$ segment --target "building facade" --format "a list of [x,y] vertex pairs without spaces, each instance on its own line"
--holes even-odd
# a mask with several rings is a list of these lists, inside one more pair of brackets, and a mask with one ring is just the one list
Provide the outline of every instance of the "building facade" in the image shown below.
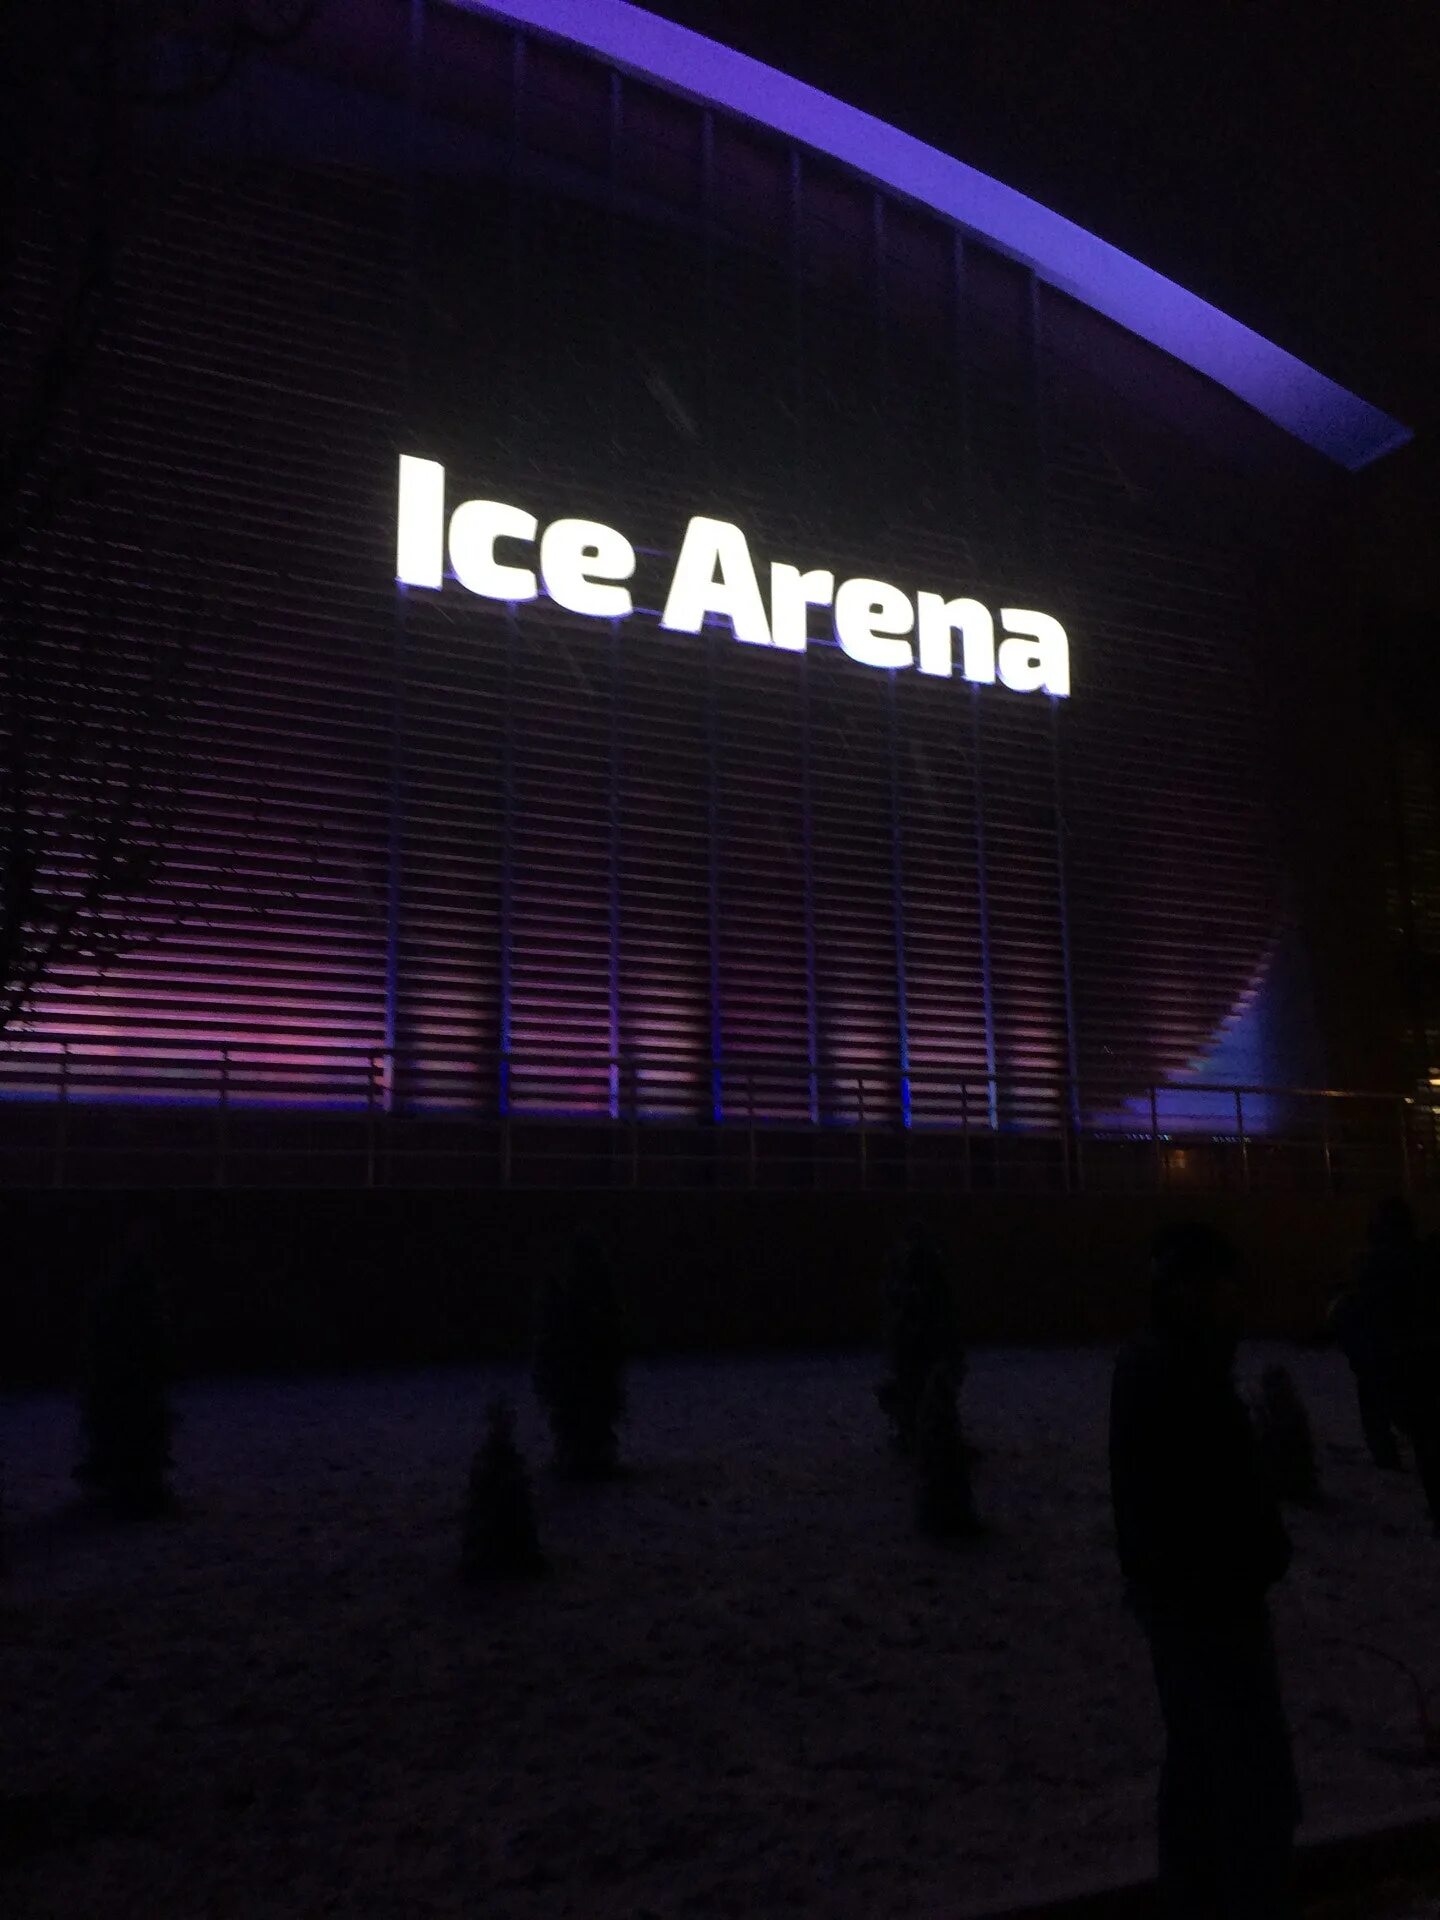
[[[1288,1123],[1280,1089],[1360,1084],[1404,1092],[1375,980],[1387,917],[1382,774],[1353,803],[1333,790],[1329,727],[1342,720],[1355,624],[1328,552],[1349,469],[1384,454],[1404,431],[1243,329],[1004,189],[732,54],[623,6],[371,4],[328,10],[301,42],[254,54],[202,98],[138,116],[80,436],[89,480],[9,565],[8,594],[53,645],[104,634],[124,677],[184,641],[187,760],[142,943],[103,968],[58,966],[9,1040],[11,1090],[99,1097],[446,1116],[991,1132],[1231,1129],[1263,1132]],[[27,236],[37,328],[55,276],[50,238]]]

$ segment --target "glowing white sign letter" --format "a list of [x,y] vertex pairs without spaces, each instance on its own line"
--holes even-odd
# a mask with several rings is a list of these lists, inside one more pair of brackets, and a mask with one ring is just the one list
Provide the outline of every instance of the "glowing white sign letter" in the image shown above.
[[798,568],[784,563],[771,563],[771,625],[774,645],[779,649],[802,652],[806,650],[808,639],[807,609],[811,606],[828,607],[833,603],[835,588],[834,573],[827,570],[802,571]]
[[706,614],[716,614],[730,621],[736,640],[768,646],[771,640],[762,598],[745,536],[737,525],[697,515],[688,524],[661,622],[666,631],[700,633]]
[[630,581],[636,570],[636,550],[620,532],[603,524],[581,519],[566,519],[553,522],[544,532],[540,549],[540,569],[546,595],[557,604],[574,613],[599,618],[628,618],[633,611],[633,599],[626,587],[600,583]]
[[907,596],[895,587],[879,581],[861,578],[845,581],[838,591],[835,603],[835,627],[841,648],[852,658],[865,665],[885,669],[909,668],[913,663],[913,648],[907,639],[882,637],[910,634],[915,624],[915,610]]
[[922,673],[948,677],[953,673],[952,633],[958,630],[962,640],[963,675],[969,681],[993,685],[996,675],[994,620],[985,605],[971,598],[960,598],[947,602],[938,593],[922,592],[918,595],[919,623],[918,666]]
[[439,589],[443,586],[445,469],[441,463],[402,454],[399,460],[397,547],[397,580],[407,585]]
[[485,597],[508,602],[528,601],[538,597],[539,587],[534,571],[505,565],[495,560],[495,542],[502,537],[534,542],[539,522],[524,510],[493,501],[469,500],[458,506],[451,518],[449,534],[450,557],[457,579],[469,590]]
[[1031,610],[1001,608],[1001,621],[1008,634],[999,648],[999,678],[1008,689],[1022,693],[1044,690],[1057,697],[1067,697],[1071,690],[1068,640],[1063,626],[1051,616]]

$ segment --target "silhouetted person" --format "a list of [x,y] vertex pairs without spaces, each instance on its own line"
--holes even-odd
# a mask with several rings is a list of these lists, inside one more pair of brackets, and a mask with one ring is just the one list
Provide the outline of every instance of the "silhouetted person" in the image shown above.
[[916,1516],[919,1529],[929,1537],[946,1541],[967,1538],[981,1531],[972,1494],[968,1459],[956,1406],[956,1384],[948,1368],[939,1364],[932,1371],[921,1402],[917,1430]]
[[960,1339],[953,1285],[941,1250],[929,1228],[913,1222],[891,1254],[886,1273],[884,1341],[889,1372],[876,1388],[877,1400],[890,1421],[893,1441],[903,1453],[915,1451],[921,1404],[932,1370],[937,1366],[948,1368],[957,1391],[964,1379],[966,1360]]
[[1126,1347],[1117,1360],[1111,1401],[1110,1466],[1118,1553],[1130,1603],[1149,1638],[1166,1741],[1158,1804],[1159,1870],[1164,1895],[1174,1916],[1224,1915],[1227,1920],[1281,1920],[1292,1911],[1290,1888],[1294,1830],[1301,1813],[1265,1595],[1288,1567],[1291,1546],[1259,1460],[1251,1421],[1234,1387],[1232,1369],[1240,1331],[1239,1263],[1223,1237],[1201,1224],[1170,1227],[1158,1236],[1152,1252],[1152,1330]]
[[1378,1468],[1394,1470],[1402,1466],[1396,1431],[1400,1384],[1397,1371],[1399,1352],[1411,1313],[1419,1248],[1412,1214],[1405,1200],[1395,1197],[1378,1203],[1367,1227],[1367,1244],[1351,1282],[1331,1309],[1330,1324],[1354,1374],[1361,1427],[1369,1451]]
[[1416,1466],[1435,1531],[1440,1538],[1440,1237],[1434,1236],[1415,1247],[1412,1282],[1402,1296],[1405,1317],[1400,1325],[1394,1371],[1395,1419],[1413,1445]]
[[547,1571],[547,1563],[539,1542],[528,1475],[516,1441],[514,1414],[508,1402],[497,1400],[490,1407],[486,1439],[474,1457],[469,1477],[461,1557],[462,1576],[473,1583],[499,1576],[531,1576]]

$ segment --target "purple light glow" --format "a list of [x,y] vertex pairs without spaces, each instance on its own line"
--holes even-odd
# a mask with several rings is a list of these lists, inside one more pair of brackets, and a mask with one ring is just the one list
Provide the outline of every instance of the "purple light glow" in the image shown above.
[[1094,235],[990,177],[898,130],[764,64],[621,0],[449,0],[454,4],[563,39],[639,77],[765,128],[837,161],[881,186],[928,208],[1033,270],[1037,276],[1215,381],[1303,442],[1354,471],[1408,442],[1410,430],[1251,330]]

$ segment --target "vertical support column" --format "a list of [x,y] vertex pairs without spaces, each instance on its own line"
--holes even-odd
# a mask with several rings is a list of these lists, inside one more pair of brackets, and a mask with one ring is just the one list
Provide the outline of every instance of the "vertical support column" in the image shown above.
[[619,191],[623,152],[624,122],[623,78],[618,71],[612,70],[609,77],[609,110],[607,204],[608,239],[606,272],[607,436],[612,478],[623,479],[622,399],[619,366],[622,328],[619,217]]
[[799,149],[790,149],[788,164],[788,259],[790,284],[789,319],[791,360],[792,434],[792,500],[799,503],[801,517],[808,523],[813,508],[807,427],[808,381],[805,350],[803,241],[804,193],[804,162]]
[[[970,732],[976,873],[976,905],[980,951],[986,1085],[986,1114],[991,1132],[998,1130],[997,1037],[993,973],[980,688],[972,682],[968,688],[971,709]],[[968,332],[968,295],[964,238],[957,232],[953,237],[952,264],[952,366],[958,415],[958,436],[961,452],[960,521],[967,531],[973,526],[975,500]]]
[[619,620],[611,622],[610,650],[609,773],[608,803],[609,813],[608,869],[609,873],[608,980],[609,1041],[609,1110],[612,1121],[619,1120],[621,1111],[620,1057],[622,1046],[621,999],[622,891],[621,887],[622,837],[621,790],[623,687],[623,646]]
[[[1080,1080],[1067,848],[1068,831],[1064,801],[1063,762],[1063,701],[1050,696],[1051,762],[1058,915],[1062,968],[1069,1123],[1078,1132],[1081,1126]],[[1028,338],[1032,433],[1032,526],[1046,592],[1051,591],[1055,575],[1047,507],[1047,465],[1044,348],[1040,282],[1032,271],[1028,279]]]
[[[900,1077],[900,1113],[902,1129],[909,1129],[913,1118],[908,1012],[906,935],[904,905],[900,717],[896,673],[888,675],[888,759],[891,859],[892,920],[895,957],[897,1052]],[[882,420],[890,415],[890,363],[886,269],[885,199],[878,190],[872,194],[872,285],[877,387]],[[880,471],[882,518],[887,520],[893,475],[887,460]]]
[[715,323],[717,272],[716,264],[714,118],[713,111],[707,108],[701,112],[700,135],[701,182],[701,219],[703,242],[703,293],[702,380],[705,427],[704,437],[707,474],[712,487],[718,478],[717,442],[723,411],[720,401],[716,368]]
[[802,841],[804,938],[806,981],[808,1105],[810,1125],[819,1126],[822,1113],[819,1067],[818,949],[817,944],[815,882],[813,756],[811,729],[811,698],[808,657],[799,662],[801,719]]
[[[879,418],[883,421],[894,416],[891,401],[891,365],[887,277],[886,202],[882,193],[877,190],[872,194],[871,260],[876,389],[879,399]],[[880,484],[879,512],[876,517],[882,525],[890,522],[894,475],[890,453],[891,437],[882,433],[880,453],[875,465]]]
[[997,1074],[997,1039],[992,959],[987,840],[985,821],[986,812],[980,688],[972,683],[969,688],[971,720],[972,781],[977,873],[977,907],[982,960],[982,985],[986,1062],[988,1122],[991,1132],[997,1132],[999,1125],[999,1104]]
[[[383,1052],[382,1106],[394,1110],[402,1038],[400,968],[403,900],[405,719],[409,656],[407,587],[397,582],[395,591],[390,680],[389,776],[387,797],[386,914],[382,1040]],[[418,149],[419,121],[423,108],[424,0],[410,0],[407,48],[404,183],[399,199],[402,223],[398,258],[402,309],[399,378],[400,419],[403,431],[410,428],[415,404],[414,351],[411,329],[420,306],[416,296],[418,234],[420,230]]]
[[[620,1120],[622,1109],[621,1051],[622,1047],[621,988],[622,896],[621,873],[622,850],[621,769],[623,746],[623,660],[620,621],[611,622],[608,757],[608,989],[609,1111],[612,1122]],[[609,78],[607,304],[607,374],[608,408],[607,433],[615,497],[623,497],[622,399],[620,377],[621,296],[619,207],[624,135],[624,83],[620,72],[612,70]]]
[[1078,1132],[1082,1124],[1078,1041],[1076,1019],[1067,848],[1068,827],[1065,812],[1062,755],[1062,700],[1048,696],[1050,707],[1051,761],[1059,924],[1063,985],[1069,1121]]
[[721,997],[721,873],[718,654],[718,630],[712,625],[704,629],[706,652],[706,716],[707,850],[711,1119],[717,1127],[724,1119],[724,1036]]
[[[708,1118],[718,1127],[724,1114],[723,1038],[720,989],[720,884],[717,643],[713,627],[704,629],[707,829],[708,1101]],[[704,244],[704,331],[707,465],[712,484],[717,480],[719,468],[715,448],[724,410],[715,368],[715,320],[717,276],[717,247],[715,229],[715,125],[713,111],[704,109],[701,119],[701,214]]]
[[[513,954],[516,810],[515,793],[517,661],[521,641],[517,609],[513,604],[506,609],[501,758],[501,821],[497,1035],[499,1040],[496,1099],[502,1131],[502,1185],[509,1185],[511,1174],[510,1118],[513,1106],[512,1061],[513,1039]],[[508,297],[512,354],[517,353],[522,333],[520,313],[524,276],[521,192],[524,150],[527,47],[523,32],[517,30],[511,38],[511,116],[509,162],[509,229],[507,237]],[[519,440],[518,383],[512,379],[509,427],[512,451]]]
[[[799,678],[801,769],[801,840],[809,1121],[813,1127],[819,1125],[822,1109],[819,1080],[819,1023],[814,855],[814,796],[810,674],[808,653],[797,662]],[[803,246],[804,196],[803,158],[797,149],[791,151],[789,165],[789,238],[791,347],[795,427],[793,496],[808,521],[811,509],[805,412],[807,389],[805,354]]]
[[903,817],[900,794],[900,737],[896,673],[888,675],[888,738],[892,905],[895,959],[895,983],[902,1128],[908,1129],[912,1122],[912,1098],[908,1014],[907,949],[904,908]]
[[515,813],[514,794],[516,659],[520,642],[517,615],[513,606],[506,609],[501,762],[501,824],[498,983],[499,998],[497,1084],[497,1110],[503,1121],[508,1117],[512,1105],[511,1064],[513,1029],[513,937]]

